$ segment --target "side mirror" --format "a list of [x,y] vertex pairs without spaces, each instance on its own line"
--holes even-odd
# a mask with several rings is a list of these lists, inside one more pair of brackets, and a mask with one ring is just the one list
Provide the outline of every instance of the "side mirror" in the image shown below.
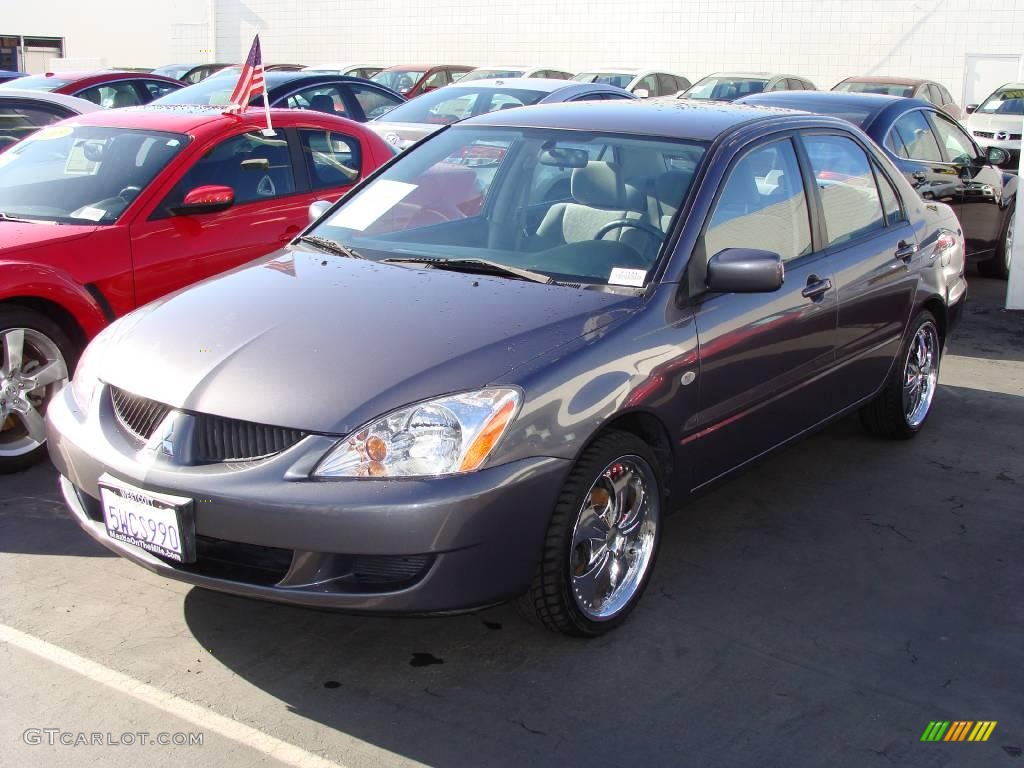
[[333,205],[332,201],[324,200],[317,200],[309,205],[308,212],[309,223],[311,224],[315,222],[325,214]]
[[637,97],[642,98],[648,98],[650,95],[650,90],[643,88],[636,88],[633,92]]
[[1000,167],[1009,162],[1011,158],[1010,154],[1007,150],[994,146],[986,147],[986,158],[989,163],[995,166]]
[[232,206],[234,201],[234,191],[231,187],[216,185],[205,185],[193,189],[186,194],[181,204],[172,210],[177,215],[190,215],[220,212],[226,210]]
[[965,111],[969,114],[974,113],[977,109],[979,105],[977,104],[970,104],[965,107]]
[[764,293],[777,291],[784,283],[784,265],[780,255],[773,252],[755,249],[741,248],[728,248],[714,255],[708,263],[707,284],[712,291],[734,293]]

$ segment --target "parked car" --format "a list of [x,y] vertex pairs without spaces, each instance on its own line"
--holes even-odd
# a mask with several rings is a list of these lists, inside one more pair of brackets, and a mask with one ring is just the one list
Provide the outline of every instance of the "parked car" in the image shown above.
[[[277,71],[264,73],[270,107],[305,109],[343,116],[361,123],[383,114],[406,101],[404,97],[376,83],[359,78],[312,72],[286,72]],[[228,105],[237,79],[229,75],[219,74],[170,94],[159,100],[158,104]],[[262,105],[264,98],[261,94],[252,100],[252,105]]]
[[26,76],[27,73],[9,70],[0,70],[0,83]]
[[398,65],[383,69],[370,79],[411,99],[422,94],[452,84],[474,68],[462,65]]
[[229,116],[213,109],[149,108],[94,112],[43,128],[0,156],[0,381],[0,473],[25,468],[45,454],[43,419],[47,403],[73,368],[82,346],[112,320],[165,294],[268,253],[292,238],[305,224],[309,203],[322,199],[334,200],[392,154],[377,136],[351,120],[305,111],[274,111],[275,134],[264,136],[262,109]]
[[144,104],[184,87],[180,81],[158,75],[123,71],[103,70],[105,71],[48,73],[23,77],[0,84],[0,94],[9,90],[27,90],[44,91],[73,96],[90,101],[105,108],[119,108]]
[[578,73],[572,79],[579,82],[610,85],[625,89],[642,98],[671,95],[690,87],[690,80],[681,76],[659,71],[627,69],[600,69]]
[[283,72],[298,72],[303,69],[303,65],[298,64],[276,63],[273,63],[264,65],[264,72],[270,72],[274,71]]
[[459,82],[465,82],[475,80],[508,79],[523,78],[572,79],[572,73],[557,69],[551,68],[520,65],[497,65],[493,66],[479,67],[460,78]]
[[834,86],[833,91],[853,93],[867,93],[918,99],[930,102],[958,120],[962,117],[961,110],[945,87],[933,81],[919,79],[905,78],[863,76],[847,78]]
[[961,314],[965,293],[962,242],[950,207],[924,203],[869,138],[845,120],[774,110],[627,101],[618,103],[541,105],[483,115],[449,127],[402,154],[324,215],[288,248],[263,261],[157,302],[113,325],[89,346],[72,385],[58,394],[47,415],[51,453],[71,515],[91,537],[156,574],[221,591],[302,605],[394,614],[463,611],[518,597],[549,629],[596,636],[620,624],[640,598],[654,565],[665,516],[694,493],[847,413],[860,410],[869,432],[889,438],[911,438],[923,428],[934,400],[943,341]]
[[638,98],[629,92],[614,86],[535,78],[460,81],[405,103],[366,125],[398,150],[404,150],[413,144],[447,125],[477,115],[534,104],[592,100],[631,99]]
[[799,90],[816,90],[815,85],[808,79],[792,75],[758,72],[744,73],[714,73],[703,78],[679,95],[680,98],[703,100],[732,101],[747,95],[764,92]]
[[79,114],[84,114],[101,109],[97,104],[76,97],[42,91],[0,91],[0,154],[42,127]]
[[369,79],[381,71],[383,67],[372,65],[353,63],[346,64],[330,63],[318,65],[306,66],[300,71],[307,72],[313,72],[327,74],[336,74]]
[[982,147],[997,147],[1009,153],[1010,159],[1006,166],[1007,170],[1017,171],[1020,164],[1022,129],[1024,122],[1024,83],[1008,83],[997,89],[979,105],[968,105],[966,110],[969,114],[965,125]]
[[960,124],[929,102],[896,96],[827,92],[788,92],[753,96],[743,99],[742,103],[789,108],[846,118],[862,129],[881,146],[888,157],[924,199],[950,204],[960,220],[966,240],[967,257],[984,275],[1006,278],[1011,264],[1014,217],[1019,178],[1005,170],[1010,157],[1002,148],[981,149]]
[[226,63],[206,63],[198,64],[185,64],[168,65],[154,69],[153,73],[179,80],[188,85],[197,83],[218,72],[233,65]]

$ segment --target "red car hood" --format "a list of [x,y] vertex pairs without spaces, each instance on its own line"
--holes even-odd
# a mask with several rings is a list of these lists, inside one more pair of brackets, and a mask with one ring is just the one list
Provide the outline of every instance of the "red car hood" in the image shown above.
[[60,243],[64,243],[85,237],[96,231],[97,226],[69,225],[60,225],[45,223],[23,223],[12,221],[0,220],[0,261],[10,257],[19,252],[41,246],[48,246]]

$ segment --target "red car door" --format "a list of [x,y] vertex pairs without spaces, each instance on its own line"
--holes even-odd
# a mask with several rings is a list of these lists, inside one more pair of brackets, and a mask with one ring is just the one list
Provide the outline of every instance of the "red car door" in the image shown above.
[[[358,139],[328,131],[278,129],[274,136],[264,136],[260,130],[250,128],[214,142],[185,169],[178,169],[179,179],[148,214],[140,216],[131,226],[131,235],[136,301],[139,305],[272,252],[292,239],[307,223],[308,205],[316,199],[337,199],[360,177],[362,156]],[[189,191],[207,185],[228,186],[234,191],[234,203],[224,211],[192,214],[180,208]],[[328,150],[347,147],[348,154]]]

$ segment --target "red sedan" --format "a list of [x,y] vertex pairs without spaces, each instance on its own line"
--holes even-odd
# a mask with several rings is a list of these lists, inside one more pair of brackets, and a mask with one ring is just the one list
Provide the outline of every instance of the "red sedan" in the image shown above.
[[0,473],[15,471],[44,456],[44,414],[47,401],[66,379],[85,343],[112,320],[163,295],[266,254],[292,239],[307,224],[309,207],[314,201],[335,199],[393,155],[384,141],[360,124],[336,116],[300,110],[272,110],[275,133],[265,133],[262,110],[252,109],[240,115],[226,115],[214,107],[154,107],[90,113],[44,128],[0,156]]
[[87,100],[106,108],[116,108],[143,105],[185,86],[181,81],[155,74],[112,70],[102,71],[49,73],[18,78],[0,85],[3,90],[24,90],[47,91],[73,96]]

